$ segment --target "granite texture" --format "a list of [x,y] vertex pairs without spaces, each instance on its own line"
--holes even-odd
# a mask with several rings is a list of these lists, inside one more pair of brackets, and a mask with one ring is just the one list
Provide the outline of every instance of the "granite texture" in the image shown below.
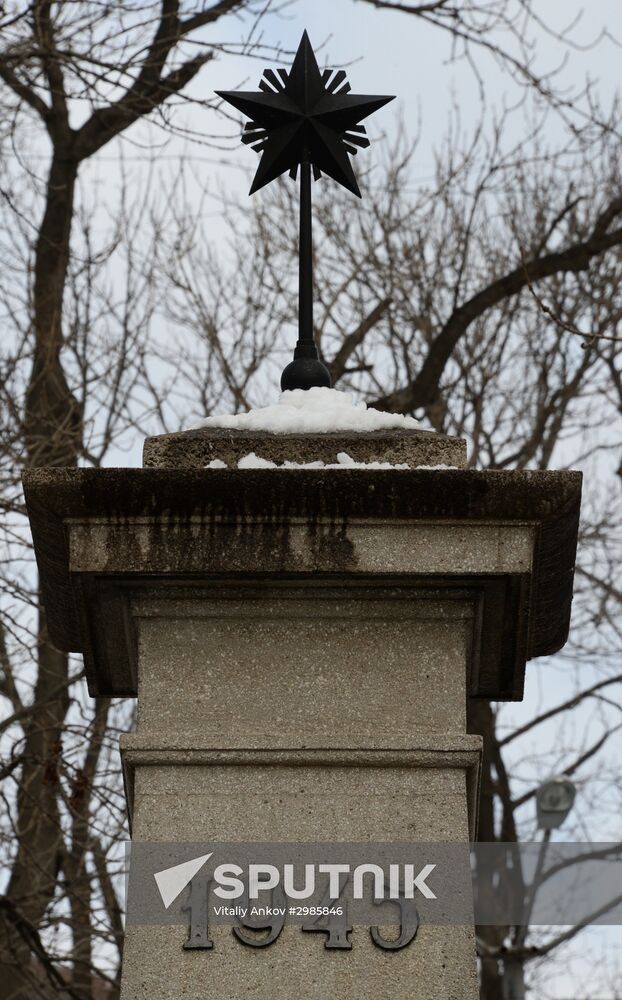
[[146,438],[143,451],[143,467],[156,468],[203,468],[214,460],[224,461],[229,468],[236,468],[239,460],[251,453],[280,465],[287,461],[302,463],[322,461],[328,464],[336,464],[338,453],[346,453],[357,462],[387,462],[394,465],[406,463],[412,467],[444,465],[465,468],[467,461],[466,441],[459,438],[446,436],[423,430],[410,430],[308,434],[282,434],[206,428]]
[[183,929],[174,927],[130,928],[126,936],[121,1000],[282,1000],[425,1000],[477,1000],[479,995],[474,957],[474,936],[472,928],[444,928],[427,926],[420,929],[413,944],[403,951],[383,952],[374,946],[367,932],[358,929],[350,952],[327,952],[323,950],[322,935],[302,933],[299,928],[285,928],[276,943],[267,949],[249,949],[235,940],[229,927],[214,928],[215,951],[211,952],[186,952],[182,951]]
[[50,633],[59,648],[83,652],[91,693],[115,695],[135,694],[137,681],[135,636],[130,607],[133,594],[144,592],[157,577],[165,588],[225,589],[235,579],[260,586],[294,586],[323,578],[321,589],[391,578],[391,586],[410,588],[412,599],[428,599],[442,591],[471,602],[474,623],[471,694],[498,699],[521,698],[526,658],[554,652],[563,645],[568,632],[582,477],[575,473],[520,473],[459,471],[324,471],[151,469],[135,470],[29,470],[24,480]]
[[[376,750],[371,758],[361,752],[350,766],[343,763],[345,755],[299,751],[281,754],[248,753],[235,764],[218,763],[218,753],[193,751],[183,764],[164,751],[148,765],[149,751],[134,751],[134,802],[132,836],[138,841],[206,843],[231,840],[242,842],[394,842],[469,842],[466,772],[467,759],[475,766],[479,752],[479,740],[474,738],[469,751],[461,750],[457,760],[452,762],[452,739],[422,752]],[[132,753],[125,743],[124,756]]]
[[70,567],[73,573],[119,574],[130,570],[139,573],[148,567],[151,574],[197,575],[209,568],[210,573],[268,574],[342,572],[350,574],[394,574],[450,576],[531,572],[535,538],[533,527],[521,524],[499,525],[459,524],[351,519],[347,525],[321,521],[311,527],[302,521],[268,522],[250,516],[244,523],[220,521],[208,527],[200,517],[185,523],[169,523],[164,537],[161,522],[145,521],[102,523],[98,521],[75,522],[69,527]]
[[[205,470],[214,457],[233,464],[251,450],[271,460],[333,461],[340,450],[358,460],[465,466],[464,443],[421,432],[281,437],[209,430],[148,440],[143,470],[30,470],[23,479],[51,635],[61,648],[82,651],[92,694],[139,694],[137,733],[122,738],[122,760],[135,840],[182,843],[227,841],[448,842],[465,845],[475,836],[481,740],[465,733],[467,697],[520,698],[526,658],[555,651],[565,642],[569,619],[581,486],[579,474],[482,472],[467,470]],[[322,936],[286,927],[279,941],[263,951],[243,947],[226,927],[214,929],[214,952],[183,952],[184,927],[131,927],[127,930],[121,1000],[274,1000],[277,996],[305,1000],[477,1000],[474,928],[422,926],[414,943],[403,951],[383,952],[374,946],[366,930],[357,927],[351,952],[325,951]]]
[[[466,785],[467,759],[474,765],[480,752],[478,738],[457,737],[453,742],[458,759],[452,762],[451,740],[439,738],[420,751],[347,754],[324,753],[311,763],[312,754],[273,754],[271,761],[251,752],[226,761],[226,754],[148,749],[149,736],[125,738],[123,756],[135,775],[133,836],[137,841],[214,842],[233,839],[238,841],[467,842],[469,837]],[[421,926],[415,941],[401,952],[382,952],[372,944],[367,928],[354,927],[350,953],[325,951],[322,935],[304,934],[298,926],[287,926],[271,948],[258,951],[245,948],[234,939],[229,928],[213,928],[214,951],[191,954],[181,950],[186,934],[184,927],[132,927],[126,934],[121,1000],[146,1000],[152,996],[204,1000],[245,997],[262,1000],[294,994],[306,1000],[369,998],[382,1000],[477,1000],[474,928]],[[386,929],[386,936],[395,936],[395,927]]]
[[[356,746],[343,739],[323,748],[318,738],[312,747],[301,745],[287,748],[268,745],[247,748],[198,746],[182,735],[170,738],[165,746],[156,736],[132,734],[121,736],[121,747],[133,836],[139,840],[190,842],[207,839],[328,840],[359,842],[367,840],[466,842],[476,838],[481,738],[467,735],[447,737],[437,734],[408,739],[398,733],[392,738],[362,733]],[[321,808],[298,815],[298,808],[282,810],[284,795],[295,805],[306,799],[321,801]],[[382,802],[382,808],[368,809],[367,796]],[[185,809],[186,799],[199,808]],[[341,808],[341,794],[349,807]],[[218,812],[209,802],[219,801]],[[266,787],[276,793],[266,797]],[[255,802],[256,808],[249,810],[246,805]]]
[[314,745],[331,746],[335,737],[354,746],[361,736],[374,740],[384,732],[407,734],[412,738],[421,732],[464,733],[467,684],[465,666],[472,625],[469,607],[451,601],[426,609],[431,620],[423,620],[423,609],[406,601],[369,601],[348,599],[347,591],[340,602],[302,599],[230,601],[214,600],[160,603],[158,609],[141,602],[134,611],[139,631],[139,729],[164,736],[179,727],[191,742],[218,745],[260,746],[267,737],[285,746]]

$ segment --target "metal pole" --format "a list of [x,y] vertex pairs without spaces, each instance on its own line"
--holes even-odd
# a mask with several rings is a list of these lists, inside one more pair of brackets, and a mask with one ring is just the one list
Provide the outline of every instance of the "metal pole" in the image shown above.
[[543,834],[533,879],[526,894],[522,924],[515,935],[508,953],[503,960],[503,1000],[525,1000],[524,960],[520,956],[524,949],[538,889],[541,883],[547,849],[551,838],[551,829],[546,829]]
[[313,248],[312,225],[312,192],[311,165],[308,158],[301,163],[300,231],[299,276],[299,338],[294,357],[318,359],[318,354],[314,339],[313,308]]
[[301,162],[300,205],[299,274],[299,337],[294,352],[294,360],[285,369],[281,378],[281,390],[301,389],[305,390],[315,387],[331,387],[331,377],[329,371],[319,359],[319,354],[314,338],[313,305],[313,247],[312,224],[312,180],[310,155],[306,151]]
[[517,935],[515,943],[517,947],[524,947],[529,929],[530,922],[535,902],[536,895],[541,883],[547,849],[550,841],[552,831],[549,829],[544,830],[533,878],[526,897],[524,910],[523,923]]

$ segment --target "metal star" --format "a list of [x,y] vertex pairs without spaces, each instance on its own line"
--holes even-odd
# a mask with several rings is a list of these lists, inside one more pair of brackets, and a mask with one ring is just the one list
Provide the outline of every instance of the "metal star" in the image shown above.
[[241,140],[263,155],[250,192],[254,193],[287,171],[295,180],[300,166],[300,189],[299,336],[292,363],[284,370],[281,381],[281,390],[306,389],[331,385],[330,373],[319,357],[314,337],[313,312],[312,173],[317,180],[324,172],[357,196],[362,197],[348,156],[370,145],[365,129],[360,122],[395,98],[387,96],[352,96],[343,70],[321,72],[305,31],[290,71],[267,69],[260,83],[260,92],[217,92],[219,96],[251,119]]
[[370,146],[362,120],[395,98],[387,96],[353,96],[344,71],[320,70],[308,36],[305,30],[291,70],[266,70],[260,85],[260,92],[216,92],[225,100],[252,120],[246,127],[242,141],[252,146],[262,156],[250,193],[254,193],[288,170],[295,179],[300,164],[308,162],[312,165],[316,180],[323,172],[360,198],[360,192],[348,155]]

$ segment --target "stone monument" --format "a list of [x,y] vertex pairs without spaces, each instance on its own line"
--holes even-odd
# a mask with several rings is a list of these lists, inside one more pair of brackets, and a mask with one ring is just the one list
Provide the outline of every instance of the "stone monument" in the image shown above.
[[[146,440],[143,469],[42,469],[26,472],[24,481],[50,635],[60,649],[82,652],[91,695],[138,698],[137,730],[120,741],[133,843],[207,844],[221,843],[450,843],[467,846],[476,836],[480,739],[466,732],[467,699],[521,699],[526,659],[555,652],[567,639],[581,487],[578,473],[477,471],[468,468],[465,442],[414,428],[387,415],[381,428],[304,433],[208,427]],[[477,1000],[474,928],[423,924],[407,947],[355,925],[334,950],[287,922],[271,947],[252,947],[225,925],[212,926],[196,948],[187,947],[188,928],[158,924],[127,927],[121,1000],[274,1000],[275,996],[303,1000]],[[307,379],[317,360],[303,337],[294,377]]]
[[[466,470],[463,443],[421,431],[351,435],[346,447],[361,460],[408,460],[411,470],[205,469],[212,456],[247,454],[333,462],[345,436],[277,436],[206,430],[148,440],[143,470],[36,470],[26,474],[25,486],[51,635],[60,648],[83,652],[91,695],[138,696],[138,730],[121,741],[133,839],[150,842],[469,842],[476,830],[480,740],[466,733],[467,697],[520,699],[526,658],[556,651],[567,636],[581,479],[575,473],[481,472]],[[278,942],[266,950],[244,948],[227,927],[213,928],[213,951],[185,951],[180,927],[130,927],[124,953],[122,1000],[301,997],[477,1000],[473,927],[422,927],[410,948],[381,951],[362,929],[354,928],[351,951],[326,951],[316,937],[286,926]],[[417,465],[457,465],[457,469],[418,469]]]

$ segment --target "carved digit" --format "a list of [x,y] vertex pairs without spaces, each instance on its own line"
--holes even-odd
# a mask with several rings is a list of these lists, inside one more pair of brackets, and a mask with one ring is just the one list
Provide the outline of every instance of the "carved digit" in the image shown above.
[[[277,908],[283,910],[282,914],[263,918],[258,916],[253,917],[249,916],[240,920],[241,927],[234,927],[233,932],[239,941],[245,945],[255,948],[267,947],[275,942],[281,933],[285,922],[285,914],[287,907],[286,897],[280,885],[270,892],[270,908]],[[246,935],[242,928],[255,931],[267,930],[268,934],[261,938]],[[250,907],[247,893],[240,901],[241,905]],[[267,904],[260,904],[255,901],[254,905],[258,906]]]
[[352,926],[348,924],[347,907],[345,900],[341,903],[341,897],[350,879],[346,877],[344,882],[340,886],[339,900],[332,899],[330,895],[330,885],[327,886],[326,892],[320,906],[325,907],[342,909],[342,914],[331,914],[327,916],[320,916],[314,920],[301,926],[304,932],[322,932],[328,935],[324,947],[328,950],[352,950],[352,945],[347,936],[353,930]]
[[419,924],[419,918],[414,900],[400,898],[400,899],[390,901],[400,907],[400,936],[395,939],[386,939],[380,933],[378,925],[370,928],[371,937],[376,946],[384,950],[400,950],[408,946],[416,936]]
[[188,938],[182,947],[186,950],[205,950],[214,949],[213,941],[209,938],[208,927],[208,905],[211,880],[200,874],[191,880],[188,903],[182,907],[182,911],[190,913],[190,925]]

